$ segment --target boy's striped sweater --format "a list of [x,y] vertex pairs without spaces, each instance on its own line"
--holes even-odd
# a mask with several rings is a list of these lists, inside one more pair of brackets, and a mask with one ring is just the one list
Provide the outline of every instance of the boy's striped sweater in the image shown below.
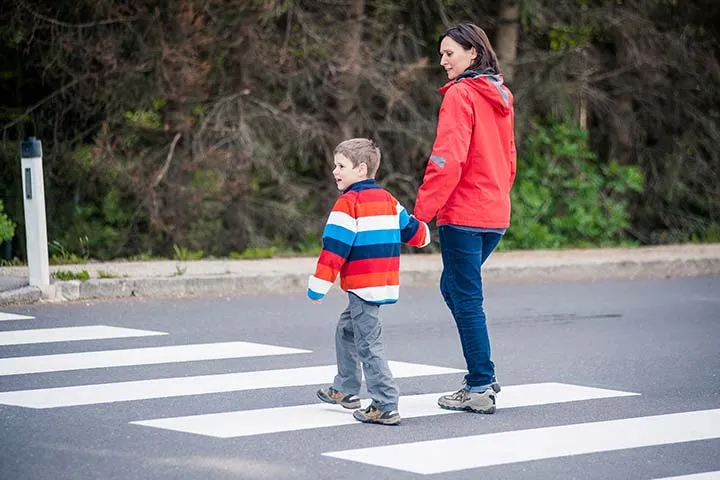
[[320,255],[315,273],[309,278],[308,295],[313,300],[323,299],[340,273],[342,289],[355,294],[366,301],[378,304],[395,303],[399,295],[400,242],[422,248],[430,242],[429,226],[409,214],[396,199],[373,180],[369,179],[355,183],[346,189],[336,202],[330,214],[323,233],[323,249]]

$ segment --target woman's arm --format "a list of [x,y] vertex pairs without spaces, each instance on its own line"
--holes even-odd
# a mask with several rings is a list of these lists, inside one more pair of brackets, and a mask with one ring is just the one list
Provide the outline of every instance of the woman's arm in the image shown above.
[[472,107],[467,97],[467,93],[460,83],[451,87],[446,93],[440,109],[436,137],[430,158],[427,165],[422,185],[419,190],[415,205],[414,214],[421,221],[430,222],[444,205],[460,180],[463,166],[466,161],[472,135],[474,120]]

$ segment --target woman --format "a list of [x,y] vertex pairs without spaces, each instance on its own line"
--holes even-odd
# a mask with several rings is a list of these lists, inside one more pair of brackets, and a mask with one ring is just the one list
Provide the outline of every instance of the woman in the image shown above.
[[439,91],[445,95],[439,113],[436,137],[421,187],[418,192],[414,213],[417,219],[428,222],[437,217],[443,266],[440,289],[457,325],[468,372],[465,376],[464,387],[454,394],[440,397],[438,403],[441,408],[494,414],[496,394],[501,390],[496,382],[483,303],[481,267],[510,225],[510,191],[515,178],[516,164],[513,100],[512,93],[503,83],[495,53],[484,31],[474,24],[460,24],[449,29],[439,37],[440,64],[446,71],[449,81]]

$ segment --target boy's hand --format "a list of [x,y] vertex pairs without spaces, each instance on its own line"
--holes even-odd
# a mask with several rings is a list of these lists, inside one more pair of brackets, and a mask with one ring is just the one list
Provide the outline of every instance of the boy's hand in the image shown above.
[[320,304],[322,303],[322,299],[318,299],[320,300],[311,300],[311,303],[316,304]]

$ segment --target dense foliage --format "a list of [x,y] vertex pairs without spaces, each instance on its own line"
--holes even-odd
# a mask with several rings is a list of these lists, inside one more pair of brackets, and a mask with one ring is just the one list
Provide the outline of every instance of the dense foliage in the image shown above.
[[519,163],[512,226],[504,247],[525,248],[717,240],[720,229],[720,37],[715,27],[720,21],[720,9],[714,0],[529,0],[501,2],[486,0],[153,0],[25,0],[0,4],[0,195],[8,220],[0,207],[0,240],[14,231],[13,256],[25,255],[18,143],[32,134],[43,140],[48,234],[58,256],[75,254],[102,259],[193,252],[221,256],[284,250],[306,251],[316,248],[321,225],[336,194],[329,173],[332,147],[349,136],[373,136],[384,151],[378,180],[411,208],[431,146],[440,97],[436,90],[446,79],[438,65],[436,38],[448,24],[471,20],[486,28],[497,50],[505,77],[515,94]]

